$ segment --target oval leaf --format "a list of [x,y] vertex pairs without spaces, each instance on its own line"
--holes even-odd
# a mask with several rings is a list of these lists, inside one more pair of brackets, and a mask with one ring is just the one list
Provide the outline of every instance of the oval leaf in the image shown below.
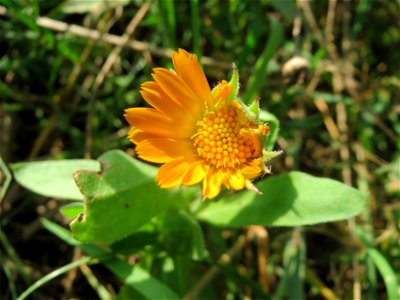
[[98,161],[92,160],[77,159],[75,160],[60,160],[46,161],[30,162],[13,164],[11,168],[12,168],[16,181],[22,186],[36,193],[47,197],[51,197],[59,199],[79,200],[83,200],[83,195],[81,194],[74,181],[73,174],[79,170],[83,170],[100,171],[100,165]]
[[284,175],[274,176],[256,185],[264,195],[258,195],[250,191],[244,191],[217,202],[212,202],[199,212],[197,217],[201,220],[220,226],[238,227],[252,225],[277,226],[292,226],[307,225],[345,219],[361,213],[367,197],[357,190],[334,180],[316,177],[300,172],[291,172]]
[[155,182],[156,168],[132,158],[120,150],[114,150],[104,154],[100,158],[102,169],[101,173],[91,172],[78,172],[75,176],[78,187],[85,196],[85,212],[72,222],[71,226],[74,237],[80,241],[101,243],[106,242],[112,242],[123,238],[136,231],[155,216],[166,209],[178,197],[175,190],[167,190],[159,188]]

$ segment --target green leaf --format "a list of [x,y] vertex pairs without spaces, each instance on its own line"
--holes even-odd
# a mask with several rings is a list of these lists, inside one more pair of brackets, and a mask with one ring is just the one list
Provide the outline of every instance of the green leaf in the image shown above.
[[79,214],[83,213],[84,207],[82,203],[83,202],[74,202],[63,206],[60,208],[60,212],[65,216],[72,219],[76,218]]
[[142,230],[144,231],[139,231],[134,233],[123,239],[118,241],[110,245],[110,249],[115,253],[118,253],[126,255],[130,255],[137,251],[142,249],[148,245],[154,245],[158,242],[158,238],[159,234],[157,232],[146,230]]
[[114,299],[115,300],[130,300],[132,299],[139,300],[148,299],[144,297],[141,294],[134,289],[128,285],[125,286],[123,286],[119,291],[119,292]]
[[156,168],[132,158],[123,152],[115,149],[99,157],[103,169],[100,173],[83,171],[76,174],[75,178],[79,188],[85,196],[85,213],[73,221],[71,225],[73,236],[80,241],[101,243],[106,242],[112,242],[123,238],[136,231],[155,216],[169,207],[176,197],[179,201],[181,194],[177,194],[175,190],[160,189],[155,182]]
[[284,0],[286,1],[278,0],[270,0],[271,5],[277,10],[281,13],[282,13],[285,18],[289,21],[291,22],[294,18],[296,13],[296,1],[294,0]]
[[123,261],[118,260],[114,260],[110,262],[104,262],[105,266],[120,277],[124,282],[132,287],[148,299],[180,299],[176,294],[160,281],[153,277],[147,272],[143,269],[138,266],[132,266]]
[[36,193],[47,197],[51,197],[59,199],[82,200],[83,197],[76,185],[74,181],[73,174],[79,170],[83,170],[100,171],[100,164],[94,160],[88,160],[78,159],[76,160],[59,160],[35,162],[19,163],[12,165],[14,176],[17,182],[24,187]]
[[170,209],[163,218],[162,227],[160,235],[164,247],[166,247],[168,252],[172,254],[190,255],[193,260],[199,260],[209,256],[206,247],[202,230],[197,220],[193,216],[183,209]]
[[366,197],[357,190],[334,180],[316,177],[300,172],[290,172],[290,173],[278,176],[273,176],[257,184],[258,189],[264,194],[258,195],[250,191],[243,191],[216,202],[211,202],[200,211],[197,217],[202,220],[218,226],[238,227],[252,225],[275,226],[293,226],[314,224],[345,219],[359,214],[364,208]]

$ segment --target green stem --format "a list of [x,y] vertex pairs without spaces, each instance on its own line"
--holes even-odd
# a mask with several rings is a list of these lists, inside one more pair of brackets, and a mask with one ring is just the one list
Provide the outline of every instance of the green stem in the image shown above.
[[0,228],[0,241],[11,260],[14,262],[19,272],[22,276],[25,282],[28,283],[30,282],[29,278],[25,270],[25,268],[21,260],[18,256],[14,249],[11,245],[3,231]]
[[191,12],[192,22],[193,42],[193,50],[199,59],[199,62],[201,62],[200,58],[202,54],[201,55],[200,38],[200,33],[199,12],[199,7],[198,0],[191,0]]
[[3,171],[4,175],[4,181],[3,186],[0,190],[0,204],[3,199],[6,193],[11,182],[12,177],[11,174],[3,160],[1,156],[0,157],[0,171]]
[[22,300],[26,298],[37,289],[45,284],[51,280],[68,271],[77,267],[78,267],[83,264],[88,264],[93,261],[93,257],[86,257],[70,263],[62,267],[55,270],[41,278],[33,284],[18,297],[17,300]]

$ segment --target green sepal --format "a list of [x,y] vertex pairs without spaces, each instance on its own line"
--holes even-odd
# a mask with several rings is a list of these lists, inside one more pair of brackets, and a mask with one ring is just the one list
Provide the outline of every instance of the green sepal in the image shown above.
[[282,154],[283,152],[282,150],[274,151],[268,151],[264,149],[263,150],[263,159],[264,161],[268,161]]
[[[229,102],[233,100],[237,99],[239,90],[239,75],[238,70],[235,64],[233,62],[232,66],[233,70],[231,79],[229,82],[229,83],[232,87],[232,91],[231,93],[226,100],[226,102]],[[211,92],[212,96],[215,96],[217,91],[221,84],[219,83],[218,85],[213,88]]]
[[216,94],[217,90],[220,85],[220,83],[216,85],[211,91],[211,95],[214,97]]
[[260,110],[259,101],[259,97],[256,97],[251,105],[249,106],[248,107],[250,115],[250,117],[254,120],[259,121]]
[[234,63],[232,63],[232,75],[231,79],[229,83],[231,84],[232,88],[232,92],[230,96],[228,97],[228,101],[236,99],[238,95],[239,89],[239,76],[238,69]]

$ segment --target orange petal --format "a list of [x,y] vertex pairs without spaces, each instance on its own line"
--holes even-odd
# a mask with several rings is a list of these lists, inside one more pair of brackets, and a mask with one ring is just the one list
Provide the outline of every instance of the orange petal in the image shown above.
[[203,160],[201,161],[197,161],[191,164],[187,170],[182,181],[183,186],[184,185],[193,185],[198,183],[202,181],[206,175],[208,168],[205,161]]
[[261,172],[261,171],[260,167],[256,166],[247,165],[243,167],[242,167],[240,171],[241,173],[245,175],[258,176]]
[[250,162],[243,166],[240,170],[241,173],[247,178],[253,178],[259,176],[265,169],[264,164],[262,158],[256,158],[258,159],[254,159]]
[[211,199],[215,197],[219,194],[221,190],[221,186],[224,180],[225,176],[224,177],[225,174],[220,171],[216,171],[212,170],[214,171],[209,171],[204,179],[203,184],[203,197]]
[[159,137],[176,138],[184,138],[192,136],[194,130],[192,124],[186,123],[178,123],[167,117],[155,109],[151,108],[132,108],[125,110],[125,118],[132,126],[137,128],[149,134],[154,135]]
[[214,103],[218,103],[222,104],[227,102],[226,101],[231,94],[232,92],[232,86],[231,84],[226,82],[227,81],[223,81],[223,82],[216,86],[213,90],[213,99]]
[[141,142],[137,145],[136,150],[140,158],[151,162],[160,163],[166,163],[171,161],[179,157],[185,156],[187,157],[192,155],[194,150],[193,143],[188,141],[171,139],[159,138],[151,138]]
[[129,139],[135,144],[137,144],[144,140],[152,138],[156,138],[157,136],[149,134],[137,128],[132,127],[129,131],[128,136]]
[[182,180],[187,170],[193,162],[184,157],[179,157],[161,166],[158,172],[157,177],[157,181],[161,188],[170,188],[178,186],[182,184]]
[[202,113],[204,106],[204,101],[202,102],[193,92],[186,84],[184,81],[171,71],[165,69],[159,68],[155,68],[152,75],[155,80],[164,91],[167,94],[176,102],[180,104],[184,109],[187,112],[196,120],[199,118]]
[[190,121],[190,118],[187,118],[187,115],[181,105],[176,102],[164,92],[160,86],[154,81],[150,81],[142,84],[141,87],[141,92],[140,90],[142,96],[146,101],[148,103],[158,110],[171,118],[175,120]]
[[173,52],[172,55],[173,62],[176,73],[199,98],[206,103],[210,104],[211,98],[211,93],[209,85],[202,69],[195,55],[189,53],[182,49],[179,49],[178,52]]
[[244,188],[245,186],[245,180],[244,176],[239,172],[241,171],[233,171],[229,173],[228,181],[229,185],[232,189],[236,190],[240,190]]

